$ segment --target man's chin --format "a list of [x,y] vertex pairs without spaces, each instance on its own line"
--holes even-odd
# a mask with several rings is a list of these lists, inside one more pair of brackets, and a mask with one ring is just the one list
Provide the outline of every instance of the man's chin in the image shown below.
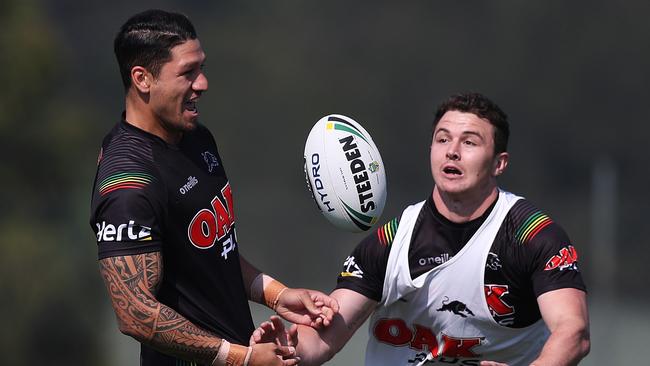
[[455,197],[462,196],[465,194],[467,194],[468,190],[464,185],[447,182],[446,184],[437,184],[437,187],[440,192],[441,193],[450,197]]
[[183,131],[188,132],[192,131],[197,128],[198,122],[198,118],[195,118],[191,119],[187,119],[183,121],[182,128]]

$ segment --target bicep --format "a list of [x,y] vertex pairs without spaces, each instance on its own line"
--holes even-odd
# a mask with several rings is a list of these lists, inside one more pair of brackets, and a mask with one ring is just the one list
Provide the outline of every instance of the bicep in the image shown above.
[[143,254],[111,257],[100,259],[100,272],[107,288],[115,312],[122,331],[138,338],[147,338],[152,337],[151,330],[160,310],[160,305],[156,299],[155,294],[161,280],[162,268],[162,257],[160,252],[151,252]]

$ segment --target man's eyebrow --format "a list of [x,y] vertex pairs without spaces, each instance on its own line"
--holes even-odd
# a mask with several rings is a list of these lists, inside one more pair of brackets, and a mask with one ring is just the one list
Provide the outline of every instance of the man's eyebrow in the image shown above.
[[445,128],[440,128],[434,131],[434,135],[439,133],[442,132],[446,133],[450,133],[450,131]]
[[464,131],[463,130],[462,135],[471,135],[479,137],[477,138],[483,139],[483,136],[479,133],[475,131],[469,130],[468,131]]
[[[475,131],[471,130],[466,130],[461,133],[461,135],[469,135],[476,136],[481,139],[483,139],[483,136],[479,133]],[[437,135],[439,133],[446,133],[450,134],[451,133],[448,129],[444,128],[438,128],[434,133],[434,135]]]
[[204,55],[203,57],[185,62],[183,63],[181,63],[181,67],[185,68],[188,67],[193,67],[197,65],[201,66],[201,65],[205,64],[206,60],[207,60],[207,56]]

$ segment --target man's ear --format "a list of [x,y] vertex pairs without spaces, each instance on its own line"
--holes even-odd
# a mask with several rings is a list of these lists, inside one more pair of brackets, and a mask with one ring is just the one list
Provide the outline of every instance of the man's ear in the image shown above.
[[496,155],[495,159],[493,173],[494,177],[501,175],[506,169],[508,165],[509,158],[509,154],[507,152],[503,152]]
[[131,70],[131,81],[133,86],[141,93],[149,94],[151,84],[153,79],[151,74],[144,67],[140,66],[134,66]]

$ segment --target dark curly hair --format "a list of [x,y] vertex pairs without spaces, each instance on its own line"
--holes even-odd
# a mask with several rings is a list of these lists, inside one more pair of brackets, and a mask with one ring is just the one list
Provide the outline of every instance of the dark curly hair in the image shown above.
[[488,120],[494,127],[495,154],[507,151],[507,147],[509,135],[509,124],[507,115],[501,110],[499,106],[482,94],[474,92],[453,95],[441,103],[436,112],[433,124],[432,131],[435,131],[436,125],[445,113],[449,111],[456,111],[474,114],[479,117]]

